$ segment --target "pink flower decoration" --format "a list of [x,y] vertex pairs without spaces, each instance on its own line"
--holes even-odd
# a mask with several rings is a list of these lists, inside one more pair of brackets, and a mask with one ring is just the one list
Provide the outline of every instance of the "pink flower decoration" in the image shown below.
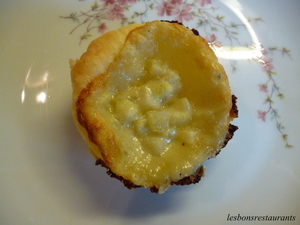
[[211,4],[211,0],[196,0],[201,6],[202,7],[206,5],[207,5]]
[[215,49],[223,48],[222,47],[222,43],[220,42],[215,41],[217,40],[217,36],[215,34],[211,34],[213,35],[210,35],[205,38],[206,40],[211,46],[212,47]]
[[114,6],[107,9],[108,17],[109,20],[113,20],[117,19],[116,20],[120,19],[120,20],[124,18],[124,16],[123,11],[124,13],[124,8],[121,7],[121,6],[117,4],[115,5]]
[[266,120],[266,112],[259,110],[258,113],[258,118],[265,122]]
[[174,4],[171,3],[166,1],[163,1],[161,4],[156,7],[156,8],[158,11],[158,16],[164,16],[166,14],[168,16],[172,15],[172,11],[174,8]]
[[114,0],[100,0],[105,3],[103,4],[106,6],[110,5],[114,5],[116,1]]
[[261,53],[264,55],[267,55],[268,53],[268,51],[262,47],[261,49]]
[[173,12],[172,11],[172,15],[176,15],[175,20],[176,20],[181,23],[183,22],[183,20],[189,21],[189,20],[193,19],[191,12],[190,14],[191,7],[189,5],[185,4],[184,4],[180,6],[178,5],[176,5]]
[[261,61],[262,67],[262,68],[265,72],[272,71],[270,70],[274,69],[274,67],[272,63],[273,61],[273,59],[266,59],[265,57],[265,59]]
[[[260,47],[259,45],[261,53],[265,56],[269,53],[267,49],[266,50],[262,44],[260,44]],[[255,46],[254,45],[254,47],[255,47]]]
[[216,35],[215,34],[211,34],[213,35],[208,35],[210,36],[206,37],[207,42],[211,43],[216,41],[217,39]]
[[105,23],[101,23],[98,27],[98,32],[103,33],[107,30],[108,27],[107,26]]
[[268,93],[267,85],[265,84],[260,84],[258,85],[261,92]]
[[124,6],[128,6],[128,5],[136,3],[137,0],[117,0],[118,3],[119,1],[120,5]]
[[178,4],[178,5],[182,4],[182,0],[171,0],[170,3],[175,5]]

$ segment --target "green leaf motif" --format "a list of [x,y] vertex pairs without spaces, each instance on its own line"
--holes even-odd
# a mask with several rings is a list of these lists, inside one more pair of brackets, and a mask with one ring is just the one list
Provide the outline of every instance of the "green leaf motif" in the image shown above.
[[277,50],[279,48],[277,47],[269,47],[269,50],[272,51]]
[[284,94],[283,93],[279,93],[277,96],[280,100],[284,99]]
[[216,18],[220,23],[224,18],[224,16],[221,16],[217,15]]
[[92,36],[91,34],[85,34],[80,37],[81,40],[85,40]]
[[91,4],[91,9],[94,10],[98,8],[99,6],[96,0],[93,4],[92,6]]

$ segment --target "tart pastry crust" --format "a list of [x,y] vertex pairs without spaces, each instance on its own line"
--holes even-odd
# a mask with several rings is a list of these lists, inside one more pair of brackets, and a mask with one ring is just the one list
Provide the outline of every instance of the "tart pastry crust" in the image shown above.
[[145,24],[131,25],[107,33],[93,41],[79,60],[70,61],[73,90],[73,106],[72,110],[75,122],[79,130],[89,147],[89,151],[96,158],[96,164],[106,167],[110,176],[119,179],[127,188],[148,187],[151,192],[162,193],[172,185],[187,185],[199,182],[204,173],[203,163],[208,159],[216,156],[232,137],[237,127],[229,123],[238,116],[235,96],[231,92],[226,74],[215,55],[206,42],[195,30],[190,30],[181,24],[162,21],[153,21]]

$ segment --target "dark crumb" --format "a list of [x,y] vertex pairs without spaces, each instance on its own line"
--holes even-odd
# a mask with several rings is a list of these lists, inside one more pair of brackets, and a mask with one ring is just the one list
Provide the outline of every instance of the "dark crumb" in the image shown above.
[[161,22],[167,22],[172,23],[176,23],[180,25],[184,25],[183,24],[175,20],[171,21],[167,20],[161,20]]
[[232,108],[230,112],[231,116],[234,116],[232,117],[237,118],[238,116],[238,108],[236,104],[237,97],[234,95],[232,95]]
[[178,181],[174,182],[171,182],[171,185],[187,185],[194,184],[198,183],[201,179],[201,178],[204,174],[204,167],[201,165],[194,174],[190,175],[191,176],[185,177],[183,178]]
[[150,192],[154,193],[158,193],[159,189],[158,188],[154,186],[155,187],[152,187],[150,188]]
[[[230,124],[229,123],[229,127],[228,132],[224,141],[222,148],[223,148],[228,144],[229,140],[233,138],[234,133],[238,128],[237,126]],[[216,153],[216,155],[220,153],[221,149],[220,151]]]
[[123,177],[115,174],[109,169],[101,159],[97,159],[99,160],[96,160],[95,165],[101,165],[101,166],[106,168],[107,170],[106,172],[110,177],[115,178],[121,181],[124,185],[124,186],[128,188],[129,189],[142,187],[134,184],[129,180],[124,179]]
[[[231,140],[233,138],[234,134],[235,131],[238,130],[238,127],[234,125],[230,124],[229,123],[228,134],[227,132],[226,137],[223,144],[222,148],[223,148],[228,144],[229,140]],[[237,118],[238,116],[238,108],[236,104],[237,97],[234,95],[232,95],[232,108],[230,112],[231,116],[234,116],[232,117]],[[214,155],[216,156],[220,153],[221,149]]]
[[197,30],[193,28],[193,29],[190,30],[196,35],[199,36],[199,34],[198,30]]
[[[172,20],[174,21],[162,20],[160,21],[162,22],[177,23],[177,24],[182,25],[183,25],[183,24],[177,21]],[[193,28],[194,29],[190,29],[195,35],[199,36],[199,34],[198,30],[197,30]]]

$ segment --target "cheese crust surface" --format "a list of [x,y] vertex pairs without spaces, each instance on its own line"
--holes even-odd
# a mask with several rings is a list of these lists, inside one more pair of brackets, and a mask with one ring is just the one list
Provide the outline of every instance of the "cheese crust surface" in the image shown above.
[[226,73],[205,40],[180,24],[158,21],[155,21],[140,25],[131,25],[105,34],[91,43],[88,49],[78,61],[72,63],[71,73],[73,88],[73,115],[78,128],[89,146],[89,150],[96,160],[100,160],[114,174],[139,186],[150,188],[155,187],[159,193],[163,193],[171,184],[194,174],[208,158],[214,157],[224,145],[231,121],[237,116],[232,111],[232,97]]

